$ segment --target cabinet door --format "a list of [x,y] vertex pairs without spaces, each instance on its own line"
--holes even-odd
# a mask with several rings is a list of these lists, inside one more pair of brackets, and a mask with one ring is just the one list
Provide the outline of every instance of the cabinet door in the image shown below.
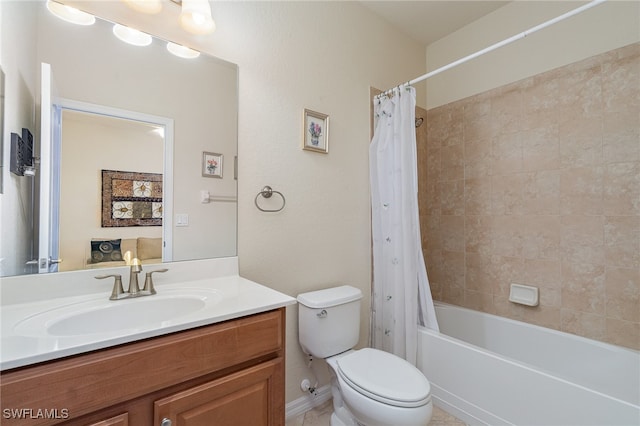
[[122,414],[114,417],[88,425],[89,426],[129,426],[128,420],[128,416],[127,412]]
[[284,424],[283,408],[284,400],[282,378],[282,359],[275,359],[204,384],[156,401],[154,405],[154,421],[156,426],[219,426],[275,426]]

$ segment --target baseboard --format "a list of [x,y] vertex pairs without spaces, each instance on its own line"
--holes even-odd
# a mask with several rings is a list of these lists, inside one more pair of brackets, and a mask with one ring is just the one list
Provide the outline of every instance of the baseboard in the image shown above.
[[317,389],[315,395],[310,394],[301,396],[301,397],[286,404],[285,409],[285,418],[287,421],[300,415],[312,409],[317,406],[321,405],[332,398],[330,385],[326,385]]

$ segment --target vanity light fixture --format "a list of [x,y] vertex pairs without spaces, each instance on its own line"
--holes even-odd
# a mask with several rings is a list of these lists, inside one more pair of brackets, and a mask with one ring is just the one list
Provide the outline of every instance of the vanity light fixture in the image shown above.
[[178,57],[188,59],[192,59],[196,58],[200,56],[200,52],[182,45],[176,44],[177,43],[167,42],[167,50]]
[[198,35],[203,35],[211,33],[215,30],[215,23],[212,18],[210,5],[208,0],[182,0],[182,11],[180,17],[181,26],[188,32]]
[[148,34],[142,32],[129,27],[124,26],[119,24],[115,24],[113,28],[113,32],[116,37],[122,41],[135,46],[146,46],[152,43],[152,37]]
[[139,12],[150,14],[155,14],[159,13],[162,9],[162,2],[159,0],[123,0],[130,8]]
[[92,15],[69,6],[51,0],[47,0],[46,6],[50,12],[61,19],[74,24],[87,26],[95,24],[95,17]]

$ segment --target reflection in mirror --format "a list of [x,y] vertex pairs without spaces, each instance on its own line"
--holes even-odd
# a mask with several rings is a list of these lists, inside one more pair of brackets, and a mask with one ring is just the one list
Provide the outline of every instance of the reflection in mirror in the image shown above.
[[[119,222],[135,222],[137,217],[148,218],[160,215],[153,210],[153,203],[146,200],[159,200],[158,195],[164,196],[161,185],[158,191],[153,187],[156,183],[144,178],[146,174],[163,175],[163,159],[164,127],[145,122],[67,109],[62,112],[62,141],[61,164],[70,166],[62,168],[60,176],[62,191],[60,195],[60,211],[59,254],[64,261],[59,266],[60,271],[125,265],[125,261],[137,258],[143,263],[157,263],[162,261],[162,222],[158,219],[158,226],[117,226]],[[115,194],[95,193],[95,188],[101,188],[103,176],[99,171],[115,170],[130,173],[134,179],[139,175],[139,180],[115,180],[111,185],[116,187]],[[103,227],[102,211],[106,206],[114,226]],[[109,195],[115,195],[114,201],[104,198]],[[97,151],[102,155],[93,155]]]
[[4,87],[5,85],[5,78],[3,70],[0,67],[0,194],[4,193],[3,192],[3,186],[4,164],[4,113],[5,91]]
[[[162,243],[176,261],[236,255],[237,225],[236,202],[201,202],[200,191],[208,191],[213,200],[217,196],[235,200],[237,195],[237,181],[234,177],[234,159],[237,155],[237,66],[203,54],[194,59],[178,58],[167,51],[166,42],[156,39],[147,47],[129,46],[113,36],[111,23],[98,19],[93,26],[75,26],[56,18],[47,11],[44,2],[2,2],[2,23],[20,22],[20,28],[30,28],[34,33],[24,35],[18,43],[25,56],[32,61],[27,65],[21,63],[20,78],[26,79],[34,98],[19,108],[36,109],[35,95],[40,92],[35,82],[41,62],[51,64],[58,95],[64,100],[126,110],[170,119],[174,122],[172,163],[173,180],[163,182],[174,194],[172,208],[174,217],[170,242],[165,238]],[[91,239],[116,239],[157,238],[158,226],[138,226],[110,228],[102,227],[100,215],[85,204],[102,205],[102,191],[99,175],[102,169],[136,172],[169,172],[162,169],[162,151],[143,153],[133,146],[145,138],[136,136],[137,141],[126,144],[117,135],[110,136],[103,126],[85,130],[80,144],[85,150],[84,159],[64,160],[60,165],[62,177],[59,202],[62,219],[71,209],[76,217],[91,222],[86,234],[77,233],[67,242],[65,225],[61,223],[61,271],[97,266],[91,263]],[[19,197],[17,201],[2,206],[3,237],[1,259],[12,249],[18,254],[15,261],[0,263],[0,276],[37,272],[37,268],[26,266],[26,262],[38,257],[29,247],[39,246],[32,236],[19,233],[5,238],[5,231],[11,230],[11,223],[5,223],[5,219],[21,215],[26,210],[38,213],[38,204]],[[224,160],[222,179],[212,179],[201,176],[203,152],[221,153]],[[85,176],[67,173],[86,169],[100,158],[106,161],[101,164],[93,164]],[[62,125],[62,135],[74,132],[64,121]],[[32,129],[36,138],[37,157],[39,153],[39,129]],[[2,37],[3,51],[6,44],[15,41],[15,37]],[[108,163],[107,158],[116,158],[129,163]],[[155,166],[146,166],[151,157],[157,158]],[[8,85],[17,79],[7,74]],[[72,180],[76,188],[69,188],[67,180]],[[12,209],[19,213],[6,214],[5,209]],[[62,152],[68,149],[63,136]],[[179,215],[182,220],[179,225],[174,218]],[[38,222],[32,226],[37,236]],[[17,179],[5,174],[6,179]]]

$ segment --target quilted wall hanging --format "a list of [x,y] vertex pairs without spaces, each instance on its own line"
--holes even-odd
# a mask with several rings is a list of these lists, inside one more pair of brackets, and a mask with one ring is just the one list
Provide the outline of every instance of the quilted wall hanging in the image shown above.
[[102,227],[154,226],[162,226],[162,174],[120,171],[102,170]]

